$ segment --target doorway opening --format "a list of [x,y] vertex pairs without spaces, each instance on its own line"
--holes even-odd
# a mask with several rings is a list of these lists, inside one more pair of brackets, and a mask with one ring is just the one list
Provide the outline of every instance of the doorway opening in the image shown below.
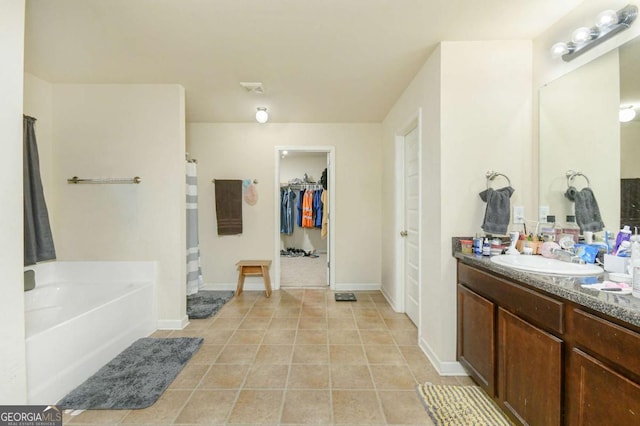
[[334,196],[333,167],[334,147],[281,147],[276,147],[276,182],[275,243],[276,249],[274,266],[275,288],[285,287],[314,288],[330,286],[334,288],[333,258],[334,248],[333,225]]

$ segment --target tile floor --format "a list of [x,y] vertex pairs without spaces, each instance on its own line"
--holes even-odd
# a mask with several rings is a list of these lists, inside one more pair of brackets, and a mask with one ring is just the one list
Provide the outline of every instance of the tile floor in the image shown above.
[[175,424],[300,425],[304,424],[341,425],[428,425],[432,424],[415,391],[416,383],[472,384],[468,377],[440,377],[417,345],[417,329],[404,314],[394,313],[380,292],[357,292],[358,302],[335,302],[331,290],[288,289],[276,291],[267,299],[262,292],[246,292],[230,301],[212,318],[192,321],[183,331],[156,331],[154,337],[202,336],[206,341],[171,385],[153,406],[140,410],[88,410],[76,416],[65,415],[64,424]]

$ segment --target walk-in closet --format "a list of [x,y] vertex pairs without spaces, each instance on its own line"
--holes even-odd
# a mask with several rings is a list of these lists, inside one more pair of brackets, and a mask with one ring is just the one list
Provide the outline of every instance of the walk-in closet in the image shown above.
[[327,207],[328,193],[328,154],[323,152],[282,151],[280,158],[279,178],[280,184],[280,286],[285,287],[323,287],[328,285],[328,211]]

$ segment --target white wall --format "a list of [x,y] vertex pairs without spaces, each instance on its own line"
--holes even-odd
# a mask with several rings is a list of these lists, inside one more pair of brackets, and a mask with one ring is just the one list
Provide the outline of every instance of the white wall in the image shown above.
[[51,186],[53,182],[53,134],[53,88],[52,84],[29,73],[24,73],[24,104],[23,109],[25,114],[36,118],[35,128],[37,141],[40,164],[40,170],[45,196],[45,200],[49,203],[52,197],[50,191]]
[[[280,160],[280,182],[284,184],[295,178],[303,179],[305,172],[311,181],[319,182],[323,171],[327,166],[327,153],[291,153]],[[295,208],[294,218],[296,218],[296,224],[291,235],[281,234],[281,243],[283,249],[290,248],[304,249],[306,251],[315,250],[319,252],[327,252],[327,239],[321,238],[321,228],[304,228],[297,226],[297,222],[298,212]],[[296,197],[299,197],[299,191],[296,191]],[[295,199],[297,204],[298,198]]]
[[3,206],[0,210],[0,289],[2,295],[0,299],[0,366],[0,405],[26,404],[26,377],[25,354],[23,268],[22,150],[23,78],[23,56],[24,22],[25,4],[24,0],[0,0],[0,90],[2,101],[0,105],[0,140],[2,140],[2,155],[0,155],[0,201]]
[[[89,85],[55,84],[53,88],[53,181],[51,185],[52,203],[51,211],[53,234],[59,260],[137,260],[158,261],[158,313],[160,327],[179,328],[186,323],[185,255],[185,130],[184,89],[177,85]],[[142,177],[140,185],[69,185],[66,180],[74,176],[85,178],[107,177],[116,178]]]
[[[451,253],[451,237],[472,235],[479,231],[485,207],[478,195],[486,186],[485,174],[487,170],[496,170],[507,175],[516,191],[511,199],[511,205],[524,205],[528,217],[534,206],[537,194],[530,191],[529,183],[534,172],[531,162],[532,153],[531,130],[531,43],[526,41],[502,41],[498,42],[443,42],[426,63],[383,122],[384,185],[383,214],[384,232],[383,247],[393,247],[398,234],[390,223],[396,223],[393,207],[394,137],[417,110],[421,109],[422,135],[422,221],[423,227],[421,268],[425,271],[421,285],[422,299],[420,325],[420,344],[441,373],[461,373],[456,360],[456,344],[455,261]],[[384,292],[392,299],[397,297],[395,259],[394,253],[386,249],[383,261]]]
[[628,123],[624,123],[620,125],[621,139],[621,144],[620,148],[621,152],[621,161],[620,166],[621,178],[640,178],[640,171],[638,165],[640,157],[640,144],[638,143],[640,140],[640,121],[635,120]]
[[[369,284],[377,287],[380,283],[381,215],[380,134],[381,126],[377,124],[287,124],[271,123],[264,125],[252,123],[237,124],[191,123],[188,127],[188,151],[198,160],[199,224],[203,274],[205,282],[217,286],[234,284],[237,280],[236,262],[241,259],[274,259],[274,229],[276,221],[274,214],[276,196],[275,192],[275,146],[335,146],[336,216],[333,221],[336,236],[335,247],[336,262],[335,269],[336,284]],[[258,179],[259,202],[254,206],[243,205],[244,234],[238,236],[217,236],[214,202],[214,186],[210,181],[216,179]]]

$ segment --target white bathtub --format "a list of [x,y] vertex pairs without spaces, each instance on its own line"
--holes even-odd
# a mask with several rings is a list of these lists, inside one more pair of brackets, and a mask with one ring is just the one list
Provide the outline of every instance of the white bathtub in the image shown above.
[[138,338],[147,336],[155,330],[157,317],[155,292],[156,262],[49,262],[26,268],[35,270],[36,288],[25,293],[26,352],[27,364],[28,404],[53,404],[89,377]]

